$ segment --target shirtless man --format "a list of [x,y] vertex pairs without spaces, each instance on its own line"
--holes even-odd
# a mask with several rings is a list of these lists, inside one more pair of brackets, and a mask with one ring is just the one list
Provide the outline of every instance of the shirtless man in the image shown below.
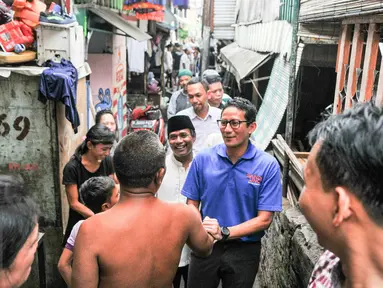
[[120,201],[111,209],[88,219],[82,225],[76,240],[72,277],[72,284],[74,288],[103,287],[171,287],[180,259],[181,252],[185,242],[198,256],[205,257],[210,255],[214,241],[222,238],[218,222],[213,219],[207,219],[203,225],[199,214],[195,208],[179,203],[166,203],[155,197],[165,174],[165,151],[156,134],[148,131],[138,131],[122,139],[115,151],[113,159],[116,173],[120,183]]

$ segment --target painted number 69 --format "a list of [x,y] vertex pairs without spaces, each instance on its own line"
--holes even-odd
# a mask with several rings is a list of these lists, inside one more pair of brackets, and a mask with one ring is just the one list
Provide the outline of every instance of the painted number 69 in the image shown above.
[[[19,135],[15,138],[20,141],[24,139],[28,134],[30,129],[30,121],[27,117],[19,116],[14,120],[13,124],[13,128],[17,131],[21,131]],[[0,117],[0,136],[5,137],[10,133],[11,128],[9,124],[5,121],[7,116],[6,114],[1,114]]]

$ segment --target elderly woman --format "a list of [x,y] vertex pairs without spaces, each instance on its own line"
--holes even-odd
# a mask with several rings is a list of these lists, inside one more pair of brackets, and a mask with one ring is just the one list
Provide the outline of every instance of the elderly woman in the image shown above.
[[0,287],[5,288],[11,288],[20,287],[28,278],[37,248],[38,244],[38,209],[36,205],[30,197],[26,196],[23,190],[23,183],[22,179],[14,176],[0,175],[0,232],[1,254],[2,258],[0,262]]

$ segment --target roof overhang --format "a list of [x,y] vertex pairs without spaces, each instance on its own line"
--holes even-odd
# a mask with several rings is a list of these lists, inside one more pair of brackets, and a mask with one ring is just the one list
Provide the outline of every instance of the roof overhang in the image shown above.
[[129,23],[122,17],[116,13],[112,11],[106,9],[94,8],[89,8],[90,11],[94,14],[102,18],[109,23],[121,31],[128,36],[140,42],[148,40],[152,38],[151,36],[143,32],[137,27],[134,26]]
[[272,53],[261,53],[239,47],[237,43],[233,42],[220,50],[221,55],[224,61],[228,64],[229,68],[228,70],[235,76],[236,80],[239,84],[241,80],[259,68],[271,58]]

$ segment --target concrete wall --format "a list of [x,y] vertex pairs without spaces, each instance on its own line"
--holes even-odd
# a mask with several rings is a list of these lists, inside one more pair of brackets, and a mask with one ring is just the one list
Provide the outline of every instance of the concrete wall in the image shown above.
[[265,235],[262,240],[262,250],[260,268],[257,277],[255,287],[264,288],[276,288],[283,287],[306,288],[313,268],[320,255],[322,254],[322,249],[318,242],[315,234],[298,208],[292,207],[285,198],[283,204],[283,212],[275,214],[272,224]]
[[[46,255],[45,268],[49,287],[59,287],[59,277],[56,267],[61,250],[62,232],[61,209],[58,173],[58,152],[56,122],[54,111],[54,104],[50,102],[45,105],[38,101],[39,77],[33,77],[12,73],[9,78],[0,78],[0,116],[2,120],[0,126],[0,173],[20,174],[24,178],[26,190],[39,205],[41,211],[40,224],[40,230],[46,233],[44,239]],[[38,279],[34,278],[38,273],[34,273],[25,287],[37,287]]]
[[[85,78],[78,80],[77,101],[77,107],[81,124],[78,129],[78,133],[74,134],[71,124],[65,117],[65,106],[61,103],[49,102],[45,105],[38,100],[40,78],[12,73],[9,78],[0,78],[0,116],[2,120],[0,126],[0,173],[10,173],[21,174],[26,182],[26,189],[30,193],[41,209],[40,226],[40,231],[45,232],[44,240],[46,261],[45,266],[48,287],[64,287],[63,283],[57,269],[58,260],[62,250],[61,246],[63,231],[67,221],[69,209],[64,187],[62,183],[62,170],[87,131],[87,122],[86,87]],[[37,261],[32,270],[31,276],[23,287],[38,287]],[[19,126],[15,125],[16,119],[20,121]],[[6,132],[6,125],[9,125],[9,132]]]
[[83,139],[87,132],[87,120],[86,81],[84,77],[78,81],[77,96],[77,105],[76,105],[80,120],[80,125],[78,128],[78,133],[74,134],[71,124],[65,117],[65,106],[61,103],[56,103],[56,111],[57,129],[59,152],[59,186],[60,188],[61,214],[64,231],[67,224],[69,213],[69,206],[64,185],[62,185],[63,170],[66,164],[74,153],[75,149],[82,143]]

